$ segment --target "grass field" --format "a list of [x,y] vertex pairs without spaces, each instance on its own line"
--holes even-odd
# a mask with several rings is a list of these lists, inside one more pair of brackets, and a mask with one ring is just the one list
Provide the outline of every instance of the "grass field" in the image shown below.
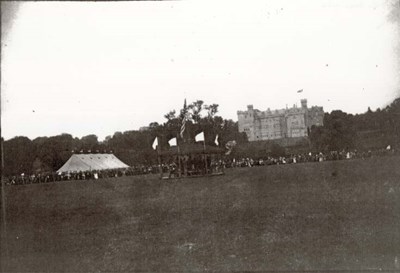
[[6,187],[7,219],[6,240],[2,241],[2,257],[1,264],[3,272],[57,272],[196,271],[318,270],[345,270],[400,271],[400,157],[383,157],[360,160],[314,163],[235,169],[228,169],[225,176],[162,181],[155,176],[141,176],[89,181],[79,181]]

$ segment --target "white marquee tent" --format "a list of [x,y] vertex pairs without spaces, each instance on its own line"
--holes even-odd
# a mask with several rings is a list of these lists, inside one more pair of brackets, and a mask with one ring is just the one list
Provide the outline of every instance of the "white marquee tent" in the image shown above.
[[120,169],[129,168],[129,166],[124,163],[112,154],[73,154],[70,158],[57,172],[60,173],[87,171],[99,170],[116,169]]

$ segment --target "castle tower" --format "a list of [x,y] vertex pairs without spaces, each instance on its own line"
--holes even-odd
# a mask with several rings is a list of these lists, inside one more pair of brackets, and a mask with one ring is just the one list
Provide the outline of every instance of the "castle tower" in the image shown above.
[[307,99],[301,99],[301,105],[303,110],[304,108],[304,118],[306,130],[306,134],[308,137],[308,134],[310,130],[310,122],[308,110],[307,103]]
[[252,104],[247,106],[247,111],[239,111],[237,112],[238,118],[239,132],[245,132],[247,136],[249,141],[254,141],[255,139],[255,112]]
[[307,109],[307,99],[301,99],[301,106],[303,109]]

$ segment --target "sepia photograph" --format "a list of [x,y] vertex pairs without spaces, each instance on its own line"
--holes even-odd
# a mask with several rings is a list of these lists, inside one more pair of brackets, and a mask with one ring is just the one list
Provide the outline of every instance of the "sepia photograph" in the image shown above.
[[307,0],[195,1],[93,1],[1,1],[1,209],[0,272],[376,272],[400,272],[400,0]]

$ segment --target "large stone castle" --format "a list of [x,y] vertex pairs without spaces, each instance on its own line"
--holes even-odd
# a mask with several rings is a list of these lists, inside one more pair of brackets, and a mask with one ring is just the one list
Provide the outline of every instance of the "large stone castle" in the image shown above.
[[299,108],[295,105],[291,108],[272,110],[261,111],[253,108],[253,105],[248,105],[247,111],[237,111],[239,132],[246,132],[249,141],[270,140],[274,139],[300,137],[308,137],[309,128],[313,125],[323,125],[323,120],[324,112],[322,107],[314,106],[307,108],[307,99],[301,99],[301,106]]

